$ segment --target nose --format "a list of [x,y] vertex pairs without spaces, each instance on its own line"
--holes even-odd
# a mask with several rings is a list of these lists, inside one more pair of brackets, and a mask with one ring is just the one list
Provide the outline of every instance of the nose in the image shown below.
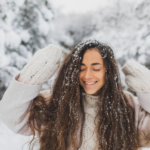
[[84,78],[87,79],[88,79],[92,77],[92,73],[89,68],[86,72],[85,70],[85,73]]

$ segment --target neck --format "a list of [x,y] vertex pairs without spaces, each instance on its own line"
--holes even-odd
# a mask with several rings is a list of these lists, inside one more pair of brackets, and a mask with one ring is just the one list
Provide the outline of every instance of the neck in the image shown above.
[[82,96],[83,102],[84,102],[88,103],[86,104],[92,107],[98,107],[99,105],[100,96],[98,95],[91,95],[84,92],[82,92]]

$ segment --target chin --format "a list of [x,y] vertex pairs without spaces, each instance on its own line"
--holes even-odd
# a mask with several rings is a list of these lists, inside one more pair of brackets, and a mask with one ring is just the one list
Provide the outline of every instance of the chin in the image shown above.
[[98,92],[88,92],[84,91],[88,94],[90,95],[94,95]]

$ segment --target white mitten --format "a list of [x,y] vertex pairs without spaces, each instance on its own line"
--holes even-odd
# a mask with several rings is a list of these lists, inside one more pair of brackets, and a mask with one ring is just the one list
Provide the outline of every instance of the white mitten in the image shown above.
[[137,93],[144,94],[144,93],[146,94],[150,93],[150,70],[138,63],[132,60],[128,61],[122,68],[122,70],[125,75],[125,81],[128,86],[131,90],[136,92]]
[[20,74],[19,78],[17,80],[26,84],[34,85],[35,84],[41,84],[50,79],[59,68],[60,66],[61,52],[63,51],[58,47],[52,44],[51,44],[46,47],[37,51],[33,56],[30,62],[27,63],[21,71]]

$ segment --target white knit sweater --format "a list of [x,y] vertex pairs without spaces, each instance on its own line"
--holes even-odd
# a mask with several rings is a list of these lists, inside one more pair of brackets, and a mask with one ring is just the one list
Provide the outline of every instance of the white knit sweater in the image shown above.
[[82,99],[84,107],[85,117],[85,121],[83,126],[82,135],[82,143],[80,148],[78,149],[81,150],[97,150],[98,148],[98,142],[96,132],[97,134],[97,127],[96,125],[97,121],[95,119],[96,116],[98,111],[99,103],[99,98],[98,96],[94,96],[84,93],[82,93]]

